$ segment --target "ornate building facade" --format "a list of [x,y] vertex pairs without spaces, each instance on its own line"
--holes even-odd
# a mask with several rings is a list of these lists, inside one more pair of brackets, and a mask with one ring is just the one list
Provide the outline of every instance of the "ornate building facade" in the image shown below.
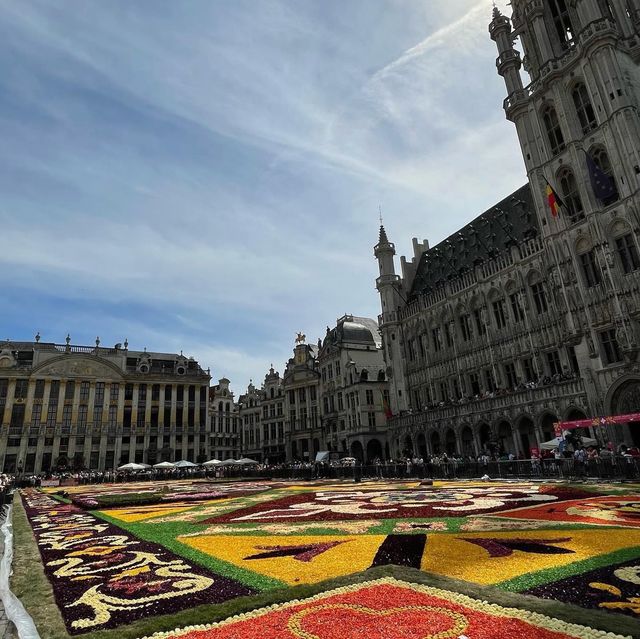
[[95,346],[74,346],[68,335],[65,344],[43,343],[37,335],[35,342],[5,342],[0,345],[0,468],[5,472],[42,472],[53,467],[111,469],[128,462],[156,463],[162,460],[196,459],[198,455],[207,456],[210,450],[207,425],[209,373],[201,369],[196,361],[183,355],[129,350],[127,342],[108,348],[101,347],[98,338]]
[[[435,247],[415,241],[412,261],[402,260],[402,275],[395,274],[395,249],[382,227],[374,252],[381,270],[377,285],[383,307],[379,320],[391,381],[393,454],[457,453],[474,455],[487,448],[528,455],[531,448],[551,438],[555,421],[640,411],[639,325],[640,311],[640,192],[640,164],[640,3],[636,0],[513,0],[511,20],[495,9],[488,31],[498,48],[497,70],[506,83],[505,114],[516,127],[527,171],[528,183]],[[592,431],[600,440],[640,445],[640,424],[630,423]],[[525,87],[522,80],[522,65],[532,81]],[[560,205],[555,216],[549,202],[556,198]]]
[[[242,430],[240,426],[239,406],[234,400],[234,394],[229,388],[230,380],[226,378],[221,378],[217,385],[211,386],[209,390],[210,450],[211,458],[222,460],[239,458],[242,446]],[[198,459],[200,463],[208,459]]]

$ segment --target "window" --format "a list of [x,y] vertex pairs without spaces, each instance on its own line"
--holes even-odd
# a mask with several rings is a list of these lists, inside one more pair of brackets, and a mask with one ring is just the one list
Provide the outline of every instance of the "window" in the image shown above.
[[105,384],[104,382],[97,382],[95,386],[95,393],[94,404],[97,406],[102,406],[104,402],[104,398]]
[[294,390],[290,390],[288,391],[289,397],[289,403],[291,404],[295,404],[295,392]]
[[469,341],[472,337],[471,318],[469,314],[465,314],[460,317],[459,320],[462,336],[465,341]]
[[343,395],[340,391],[338,394],[337,392],[337,398],[338,410],[341,411],[344,409],[343,400]]
[[440,393],[441,399],[444,402],[448,401],[449,397],[449,392],[447,384],[445,381],[441,381],[439,385],[440,389]]
[[618,343],[616,338],[615,329],[610,329],[600,333],[599,337],[604,355],[605,364],[609,365],[622,361],[622,357]]
[[72,405],[66,405],[63,407],[62,422],[62,427],[71,427],[72,409]]
[[597,124],[596,116],[587,91],[586,86],[582,83],[577,83],[572,92],[572,96],[577,115],[582,129],[582,133],[586,134],[596,128]]
[[524,310],[521,303],[520,292],[517,292],[509,296],[513,317],[515,322],[522,322],[525,318]]
[[560,44],[563,49],[569,47],[573,40],[573,29],[569,12],[565,0],[549,0],[551,14],[556,31]]
[[119,393],[119,384],[115,383],[111,383],[110,386],[110,401],[112,402],[116,402],[118,401]]
[[437,352],[441,350],[442,346],[441,330],[440,326],[432,329],[432,338],[434,350]]
[[492,304],[493,312],[496,323],[497,328],[501,329],[505,327],[506,323],[505,304],[503,299],[501,299],[493,302]]
[[474,372],[475,373],[470,373],[469,377],[471,392],[475,396],[480,394],[480,382],[478,373]]
[[531,290],[533,298],[537,313],[543,313],[548,311],[548,305],[545,291],[542,283],[539,282],[531,285]]
[[111,427],[115,427],[117,424],[117,406],[113,405],[112,404],[109,408],[108,421],[108,426]]
[[373,405],[374,402],[373,397],[373,391],[372,389],[368,389],[365,391],[366,395],[366,404],[369,405]]
[[559,375],[562,373],[562,369],[560,361],[559,352],[557,351],[551,351],[546,354],[547,363],[550,375]]
[[334,365],[330,364],[328,366],[328,376],[329,380],[333,379],[333,366]]
[[368,424],[369,428],[375,428],[376,424],[376,416],[375,412],[368,412]]
[[505,376],[508,388],[514,388],[518,385],[518,381],[516,373],[515,366],[513,362],[509,362],[504,365]]
[[[305,388],[300,388],[298,391],[298,398],[301,404],[302,403],[306,402],[306,395]],[[330,369],[331,371],[331,366]]]
[[49,403],[57,403],[59,398],[60,390],[60,380],[52,380],[50,387],[49,399]]
[[10,426],[15,428],[23,426],[24,421],[25,405],[23,404],[13,404],[12,411],[10,421]]
[[335,366],[335,370],[336,376],[339,376],[341,372],[340,362],[338,361],[336,361]]
[[24,399],[27,397],[28,389],[28,380],[24,379],[17,379],[15,386],[14,397],[17,399]]
[[80,392],[79,397],[80,401],[88,401],[90,385],[88,381],[83,381],[80,385]]
[[496,388],[496,384],[495,377],[493,374],[492,370],[488,369],[484,371],[485,379],[485,383],[488,390],[492,393]]
[[570,169],[564,168],[559,175],[559,183],[563,202],[567,210],[570,222],[574,223],[585,217],[583,207],[578,188],[574,175]]
[[39,427],[41,422],[41,416],[42,404],[34,404],[32,408],[32,412],[31,425],[35,427]]
[[56,425],[57,411],[57,403],[52,403],[50,402],[48,406],[47,419],[46,425],[49,427],[53,427]]
[[[155,383],[152,387],[151,396],[152,401],[159,401],[160,393],[160,385]],[[203,393],[204,393],[206,397],[206,387],[204,387],[204,388],[201,392],[201,397],[200,395],[201,402],[203,401],[204,397],[203,398]]]
[[601,283],[601,273],[599,267],[596,262],[594,249],[584,253],[579,256],[585,281],[587,287],[593,287]]
[[139,384],[138,391],[138,398],[139,402],[144,403],[146,402],[147,394],[147,385],[145,384]]
[[627,274],[640,268],[640,261],[636,244],[631,233],[630,233],[615,239],[616,250],[617,250],[624,273]]
[[[609,180],[609,184],[597,184],[603,196],[599,198],[604,205],[610,204],[618,200],[619,196],[610,161],[606,152],[603,147],[599,147],[590,150],[588,154],[597,166],[605,175]],[[598,197],[598,193],[595,194]]]
[[102,424],[102,406],[94,406],[93,415],[93,424],[98,426]]
[[176,397],[176,401],[179,402],[183,402],[184,400],[184,386],[178,384],[177,388]]
[[473,314],[478,335],[482,336],[486,334],[486,326],[484,321],[483,312],[481,308],[473,310]]
[[87,419],[88,407],[85,403],[78,406],[78,426],[87,426]]
[[[317,398],[316,394],[316,390],[315,386],[313,386],[309,388],[310,396],[310,400],[315,402]],[[336,364],[336,370],[337,372],[339,368],[339,364]]]
[[75,382],[73,381],[67,381],[65,389],[65,400],[73,400],[75,392]]
[[533,358],[527,358],[523,360],[523,368],[525,376],[525,381],[531,382],[536,380],[537,376],[536,376],[533,362]]
[[42,399],[44,396],[44,392],[45,380],[39,379],[40,380],[36,380],[35,384],[34,397],[36,399]]
[[543,122],[547,135],[552,155],[556,155],[562,151],[565,147],[564,140],[562,132],[555,108],[551,105],[547,105],[542,114]]

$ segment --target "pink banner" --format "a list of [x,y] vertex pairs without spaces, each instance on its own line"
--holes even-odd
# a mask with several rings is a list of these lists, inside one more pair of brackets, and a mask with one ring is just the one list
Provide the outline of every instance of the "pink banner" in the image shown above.
[[556,436],[561,436],[563,430],[570,430],[583,427],[591,427],[604,426],[610,424],[614,424],[640,421],[640,413],[633,413],[629,414],[604,417],[599,417],[588,419],[572,421],[558,422],[554,423],[554,428]]

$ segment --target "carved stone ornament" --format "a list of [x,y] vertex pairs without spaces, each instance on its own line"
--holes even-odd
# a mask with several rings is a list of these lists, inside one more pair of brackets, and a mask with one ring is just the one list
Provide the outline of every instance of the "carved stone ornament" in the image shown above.
[[14,367],[17,363],[13,353],[10,349],[5,347],[0,352],[0,368],[10,368]]
[[98,361],[90,360],[83,358],[67,358],[63,360],[58,360],[44,365],[38,370],[38,374],[47,375],[52,375],[64,377],[72,377],[76,376],[89,377],[112,378],[118,373],[111,367]]

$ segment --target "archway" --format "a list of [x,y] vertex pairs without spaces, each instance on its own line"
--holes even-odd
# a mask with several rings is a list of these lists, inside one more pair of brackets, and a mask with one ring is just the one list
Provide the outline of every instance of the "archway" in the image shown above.
[[499,454],[506,454],[515,453],[513,441],[511,425],[507,421],[502,421],[498,426],[497,433],[499,449]]
[[441,447],[440,436],[438,431],[432,432],[430,438],[432,454],[436,455],[441,453]]
[[371,439],[367,444],[367,463],[372,463],[376,458],[381,460],[382,462],[383,458],[382,446],[379,440],[375,439]]
[[488,423],[482,423],[479,428],[479,433],[481,448],[483,449],[487,449],[489,444],[491,440],[491,429]]
[[469,426],[465,426],[461,431],[461,435],[462,455],[474,457],[475,453],[473,438],[473,434],[472,430]]
[[424,433],[419,433],[417,437],[417,444],[418,452],[419,456],[424,459],[427,455],[427,451],[426,440]]
[[[616,415],[626,414],[640,412],[640,380],[636,379],[632,379],[625,382],[618,387],[614,393],[611,402],[611,414]],[[626,443],[630,443],[634,446],[640,446],[640,422],[629,422],[626,429],[621,425],[617,425],[613,426],[617,439]]]
[[529,417],[523,417],[518,426],[523,453],[526,457],[530,455],[530,449],[533,447],[537,447],[537,441],[535,435],[535,430],[533,420]]
[[413,457],[414,450],[413,448],[413,444],[411,436],[407,435],[404,441],[404,447],[402,451],[402,455],[406,457]]
[[361,463],[364,461],[364,454],[363,447],[360,441],[356,440],[351,443],[351,456],[353,457]]
[[445,434],[445,448],[447,455],[452,455],[456,454],[456,437],[455,433],[453,429],[449,428]]
[[546,442],[554,438],[555,434],[554,424],[559,421],[558,417],[551,413],[545,413],[542,417],[540,422],[542,433],[543,440]]

